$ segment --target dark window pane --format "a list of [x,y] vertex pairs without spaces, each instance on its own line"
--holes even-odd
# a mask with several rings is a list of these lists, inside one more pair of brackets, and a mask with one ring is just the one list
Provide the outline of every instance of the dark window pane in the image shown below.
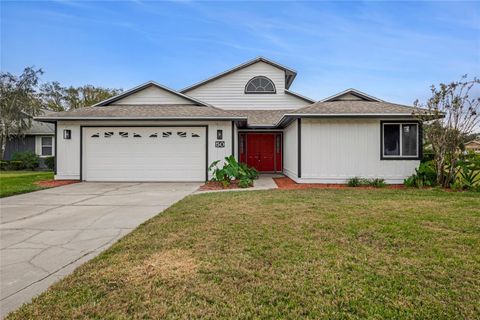
[[406,125],[402,125],[402,150],[403,156],[416,156],[417,154],[417,136],[418,126],[415,124],[404,124]]
[[50,146],[42,146],[42,155],[52,155],[52,147]]
[[255,87],[252,82],[250,82],[247,87],[247,92],[253,92],[255,91]]
[[42,140],[42,146],[52,146],[52,137],[43,137],[41,138]]
[[399,124],[385,124],[383,129],[384,137],[384,155],[387,156],[399,156],[400,154],[400,139]]
[[246,92],[262,92],[275,93],[275,89],[274,85],[272,81],[265,77],[255,77],[248,82],[246,86]]

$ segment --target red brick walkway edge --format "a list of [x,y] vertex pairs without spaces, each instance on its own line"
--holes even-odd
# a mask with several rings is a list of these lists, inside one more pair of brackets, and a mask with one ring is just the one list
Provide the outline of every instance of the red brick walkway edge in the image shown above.
[[81,182],[78,180],[44,180],[42,181],[38,181],[34,183],[37,185],[43,187],[55,187],[67,185]]
[[[300,184],[287,177],[283,177],[281,178],[273,178],[279,189],[290,190],[313,189],[379,189],[372,186],[368,186],[350,187],[345,184],[314,184],[310,183],[304,184]],[[396,184],[392,185],[388,185],[383,188],[390,189],[401,189],[405,188],[403,184]]]

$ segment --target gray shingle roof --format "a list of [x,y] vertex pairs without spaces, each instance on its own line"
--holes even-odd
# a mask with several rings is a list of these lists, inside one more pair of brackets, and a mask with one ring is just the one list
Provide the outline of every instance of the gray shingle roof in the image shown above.
[[249,126],[275,126],[279,122],[283,115],[295,110],[229,110],[230,112],[240,116],[243,116],[248,118],[247,122]]
[[273,127],[280,125],[292,118],[304,116],[341,116],[380,116],[411,117],[416,109],[408,106],[380,101],[330,101],[328,102],[318,102],[296,110],[225,110],[210,106],[180,105],[114,105],[82,108],[68,111],[53,113],[36,118],[40,120],[81,119],[111,119],[115,120],[128,119],[223,119],[247,121],[248,126],[254,127],[258,126]]
[[239,118],[239,116],[224,110],[209,106],[181,105],[111,105],[99,107],[86,107],[67,111],[54,113],[43,117],[38,118],[44,120],[73,119],[81,119],[110,118],[131,118],[135,119],[142,118],[162,119],[163,118],[201,118],[210,119],[221,118],[234,119]]
[[416,109],[413,107],[381,101],[382,102],[372,101],[333,101],[329,102],[318,102],[308,106],[301,108],[287,114],[303,115],[301,114],[324,115],[363,115],[390,114],[395,115],[397,114],[412,115]]
[[45,123],[33,120],[30,128],[25,134],[29,135],[29,134],[33,135],[44,134],[53,135],[54,133],[54,125],[49,123]]

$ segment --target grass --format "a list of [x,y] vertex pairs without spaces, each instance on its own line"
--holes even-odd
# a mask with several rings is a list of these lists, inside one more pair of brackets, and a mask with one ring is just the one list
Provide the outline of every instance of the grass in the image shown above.
[[480,200],[478,193],[457,193],[438,190],[316,190],[309,190],[214,193],[190,196],[145,223],[101,254],[8,317],[8,319],[122,319],[139,318],[191,319],[196,318],[219,319],[299,319],[478,319],[480,312]]
[[24,171],[0,171],[0,198],[1,198],[17,194],[25,193],[34,191],[39,190],[44,188],[33,183],[35,182],[45,180],[51,180],[54,176],[53,172]]

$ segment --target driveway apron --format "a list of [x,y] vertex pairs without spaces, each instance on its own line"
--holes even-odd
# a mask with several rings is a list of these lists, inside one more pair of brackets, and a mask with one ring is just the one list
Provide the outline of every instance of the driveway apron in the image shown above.
[[75,268],[97,255],[137,226],[193,192],[199,187],[200,183],[79,183],[0,199],[0,314],[2,318],[9,312],[17,308],[48,288],[53,283],[72,272]]

